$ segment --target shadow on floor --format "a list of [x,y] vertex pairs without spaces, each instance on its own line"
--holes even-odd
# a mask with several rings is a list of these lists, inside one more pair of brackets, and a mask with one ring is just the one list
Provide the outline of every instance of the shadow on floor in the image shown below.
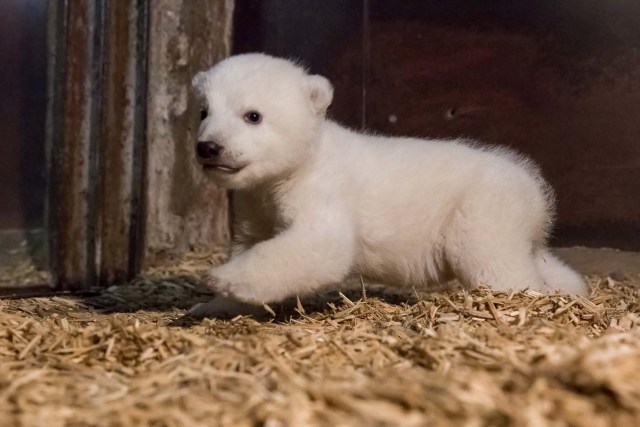
[[[102,314],[135,312],[139,310],[154,311],[187,310],[185,314],[171,323],[172,326],[189,326],[203,318],[230,319],[239,316],[249,316],[257,320],[272,320],[278,322],[286,322],[306,314],[324,311],[343,302],[357,302],[363,298],[362,287],[358,279],[350,280],[336,288],[316,293],[300,298],[290,298],[281,303],[264,306],[259,306],[243,303],[233,299],[215,295],[201,290],[198,279],[187,275],[155,278],[141,277],[129,284],[110,287],[98,295],[84,297],[82,302],[92,309]],[[443,289],[430,289],[428,293],[417,291],[411,288],[398,289],[378,284],[367,284],[365,298],[377,298],[391,304],[413,303],[426,295]],[[448,284],[447,289],[455,289],[457,284]]]

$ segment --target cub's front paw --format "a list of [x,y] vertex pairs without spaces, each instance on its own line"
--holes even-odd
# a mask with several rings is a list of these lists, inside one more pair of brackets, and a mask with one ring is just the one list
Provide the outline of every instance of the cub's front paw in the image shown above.
[[231,297],[246,303],[257,304],[262,304],[264,301],[259,289],[255,289],[251,284],[233,276],[234,275],[222,268],[215,268],[208,271],[204,276],[203,281],[205,288],[216,293],[218,295],[226,297]]
[[218,272],[217,269],[212,269],[203,274],[202,282],[204,286],[207,290],[223,296],[228,296],[231,292],[232,284],[222,276],[222,272]]

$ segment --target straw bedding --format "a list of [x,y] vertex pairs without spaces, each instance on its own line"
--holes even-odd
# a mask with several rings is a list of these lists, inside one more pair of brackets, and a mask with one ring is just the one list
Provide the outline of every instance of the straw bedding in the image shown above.
[[276,314],[198,320],[185,316],[185,308],[208,297],[197,292],[197,278],[208,263],[221,261],[209,254],[196,253],[183,260],[153,270],[126,286],[113,287],[93,297],[58,297],[0,301],[0,425],[35,426],[198,426],[202,425],[263,426],[367,425],[434,426],[640,426],[640,292],[638,279],[590,278],[592,293],[589,299],[542,295],[532,292],[506,294],[482,289],[471,291],[457,290],[425,294],[410,289],[401,293],[370,284],[365,297],[357,286],[269,308]]

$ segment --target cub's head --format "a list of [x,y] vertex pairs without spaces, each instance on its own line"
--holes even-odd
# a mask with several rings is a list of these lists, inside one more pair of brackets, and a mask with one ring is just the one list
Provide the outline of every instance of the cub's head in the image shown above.
[[204,171],[221,186],[235,189],[246,188],[284,177],[297,169],[306,159],[318,134],[320,126],[324,120],[326,111],[332,100],[333,90],[329,81],[320,75],[308,75],[304,69],[289,61],[261,54],[245,54],[228,58],[207,71],[200,72],[193,78],[193,86],[202,103],[201,121],[196,148],[196,156]]

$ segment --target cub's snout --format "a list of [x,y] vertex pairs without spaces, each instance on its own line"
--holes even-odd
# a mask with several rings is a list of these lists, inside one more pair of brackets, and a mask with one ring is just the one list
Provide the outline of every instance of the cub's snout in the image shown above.
[[244,167],[235,164],[231,164],[228,159],[226,161],[222,156],[224,149],[222,145],[214,141],[198,141],[196,145],[196,155],[199,163],[204,170],[228,176],[235,174],[240,171]]
[[214,141],[199,141],[196,146],[196,153],[199,160],[213,160],[219,157],[224,148]]

